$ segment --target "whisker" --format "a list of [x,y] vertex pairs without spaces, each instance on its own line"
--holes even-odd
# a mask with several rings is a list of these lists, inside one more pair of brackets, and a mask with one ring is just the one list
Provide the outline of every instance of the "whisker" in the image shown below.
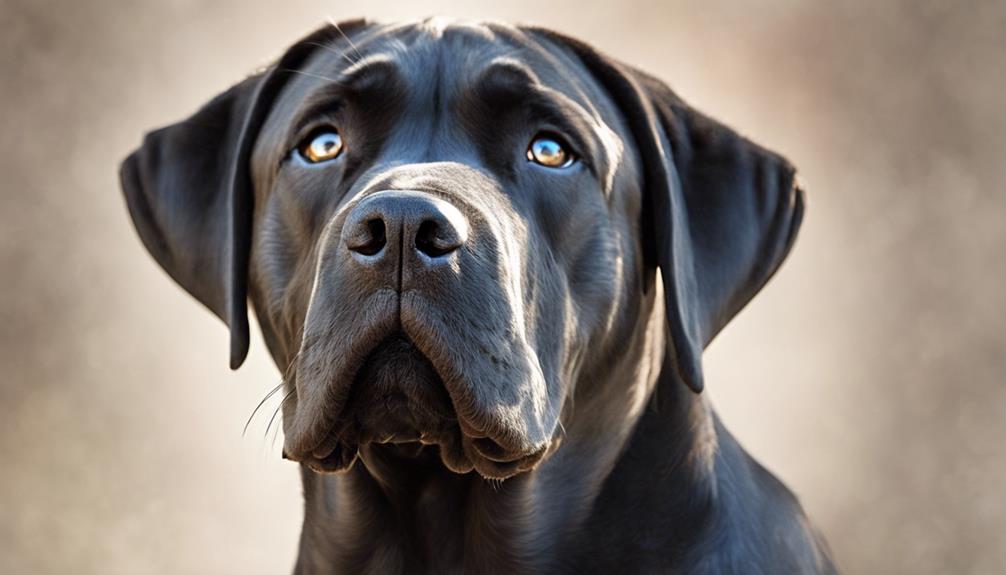
[[283,399],[274,411],[268,423],[267,427],[263,436],[263,439],[266,439],[271,428],[277,416],[287,400],[295,394],[296,389],[295,387],[286,393]]
[[277,425],[275,429],[273,431],[273,435],[270,446],[271,449],[275,450],[275,446],[278,436],[280,430],[280,426]]
[[290,383],[291,379],[291,374],[294,370],[296,363],[300,356],[302,349],[298,351],[288,365],[279,383],[266,394],[255,407],[244,425],[241,436],[245,437],[251,422],[266,402],[278,392],[286,383]]
[[350,65],[354,65],[358,63],[348,56],[345,51],[341,51],[336,49],[332,46],[325,44],[317,42],[304,42],[304,44],[317,47],[339,56],[345,59]]
[[283,375],[283,380],[288,381],[291,375],[291,372],[299,359],[304,348],[300,348],[295,355],[290,361]]
[[264,404],[267,401],[284,385],[284,380],[282,380],[264,396],[253,410],[246,422],[243,428],[241,436],[244,437],[253,418]]
[[293,73],[301,75],[308,77],[322,80],[337,84],[342,84],[337,80],[327,76],[315,74],[294,69],[287,68],[283,68],[278,70],[279,71]]
[[355,53],[357,57],[357,62],[363,58],[356,46],[349,37],[345,33],[337,22],[329,15],[328,19],[331,24],[340,34],[348,43]]

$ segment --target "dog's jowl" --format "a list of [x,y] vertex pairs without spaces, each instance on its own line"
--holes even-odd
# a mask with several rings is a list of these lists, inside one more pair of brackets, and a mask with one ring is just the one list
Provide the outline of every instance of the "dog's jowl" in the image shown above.
[[293,44],[274,65],[217,96],[188,119],[151,133],[122,166],[122,184],[133,221],[146,247],[173,279],[227,323],[231,334],[230,364],[237,369],[248,351],[250,302],[284,382],[284,456],[301,465],[306,509],[296,573],[834,573],[824,544],[789,491],[742,450],[710,408],[703,391],[702,349],[773,275],[792,245],[802,216],[803,195],[786,160],[694,110],[660,81],[559,33],[539,28],[432,21],[391,27],[357,20],[323,28]]

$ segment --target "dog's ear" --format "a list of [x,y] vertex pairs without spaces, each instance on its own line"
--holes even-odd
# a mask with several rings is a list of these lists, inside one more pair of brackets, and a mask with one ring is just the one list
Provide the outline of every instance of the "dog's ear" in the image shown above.
[[696,393],[703,389],[701,354],[707,344],[769,280],[790,250],[803,215],[804,193],[795,185],[795,170],[784,158],[753,143],[728,128],[689,107],[659,80],[607,57],[581,42],[547,31],[541,31],[572,50],[611,95],[632,132],[643,165],[645,257],[651,268],[659,267],[663,280],[667,319],[676,367],[681,379]]
[[134,225],[148,251],[176,282],[228,324],[231,333],[230,368],[237,369],[247,356],[249,338],[247,308],[249,255],[251,242],[253,194],[249,170],[249,159],[260,129],[275,99],[289,77],[318,49],[326,49],[365,24],[362,20],[322,27],[293,45],[274,65],[225,91],[187,119],[147,134],[141,146],[123,162],[120,172],[121,184]]

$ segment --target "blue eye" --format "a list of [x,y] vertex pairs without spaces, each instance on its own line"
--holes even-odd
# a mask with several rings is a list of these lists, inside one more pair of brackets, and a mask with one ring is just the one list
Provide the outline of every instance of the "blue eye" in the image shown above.
[[540,165],[551,168],[566,168],[574,162],[574,157],[561,140],[556,137],[549,135],[538,135],[530,144],[526,153],[527,159]]
[[331,160],[339,156],[344,148],[343,141],[338,132],[331,126],[315,131],[298,146],[297,150],[300,156],[306,161],[310,163],[319,163]]

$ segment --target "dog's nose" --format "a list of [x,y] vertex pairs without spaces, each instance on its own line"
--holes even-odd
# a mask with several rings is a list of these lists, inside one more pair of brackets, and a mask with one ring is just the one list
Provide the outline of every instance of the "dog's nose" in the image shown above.
[[434,261],[460,248],[468,238],[468,221],[457,208],[444,200],[422,192],[394,190],[377,192],[360,201],[350,212],[342,230],[343,240],[350,251],[371,259],[382,259],[389,251],[386,246],[410,250]]

